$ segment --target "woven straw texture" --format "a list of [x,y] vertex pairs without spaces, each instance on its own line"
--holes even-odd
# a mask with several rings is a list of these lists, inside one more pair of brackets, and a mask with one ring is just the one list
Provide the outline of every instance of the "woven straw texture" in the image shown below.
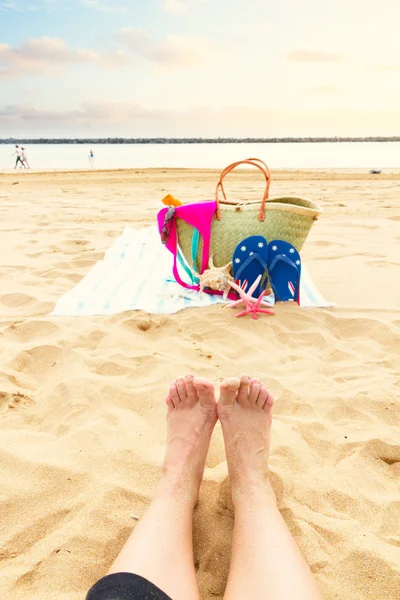
[[[274,239],[280,239],[290,243],[300,252],[314,222],[322,211],[318,205],[310,200],[293,197],[282,197],[268,200],[265,206],[265,222],[258,221],[259,209],[259,202],[229,204],[221,203],[222,220],[214,219],[211,230],[210,253],[213,257],[215,266],[223,266],[230,262],[235,248],[244,238],[254,235],[263,235],[268,242]],[[178,243],[188,264],[193,266],[192,255],[192,245],[193,227],[181,219],[177,219]],[[197,255],[196,265],[198,272],[201,266],[203,243],[201,239]]]

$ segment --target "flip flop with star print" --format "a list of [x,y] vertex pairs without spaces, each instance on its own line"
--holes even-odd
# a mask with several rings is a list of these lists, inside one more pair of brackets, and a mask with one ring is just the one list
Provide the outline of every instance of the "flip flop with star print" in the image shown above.
[[239,285],[243,285],[244,281],[247,281],[247,288],[248,290],[261,274],[262,276],[260,283],[254,291],[253,296],[258,297],[266,287],[268,278],[267,274],[268,242],[264,237],[255,235],[244,239],[236,248],[233,255],[233,274],[235,281],[239,281]]
[[280,240],[270,241],[268,253],[268,269],[271,286],[274,292],[276,301],[295,301],[300,305],[300,288],[301,266],[301,258],[295,247],[287,242]]

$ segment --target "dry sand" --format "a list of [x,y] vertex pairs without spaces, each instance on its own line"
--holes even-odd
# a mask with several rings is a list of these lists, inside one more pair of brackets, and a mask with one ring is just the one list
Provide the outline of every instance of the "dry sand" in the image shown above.
[[[169,191],[185,201],[212,197],[217,172],[182,170],[151,170],[78,173],[16,173],[0,175],[0,331],[1,597],[7,600],[79,600],[98,578],[102,577],[151,499],[159,475],[165,439],[165,392],[172,378],[190,371],[218,383],[224,377],[245,373],[262,378],[277,395],[271,461],[274,484],[284,518],[310,564],[328,600],[397,600],[400,596],[400,497],[399,373],[400,369],[400,174],[373,176],[348,172],[276,172],[271,194],[303,194],[321,203],[325,211],[307,240],[303,256],[322,293],[338,306],[328,310],[306,310],[293,305],[278,305],[276,317],[235,320],[232,314],[217,307],[187,310],[172,316],[154,316],[133,312],[102,318],[52,318],[48,316],[58,298],[84,276],[127,225],[143,227],[154,223],[157,203]],[[210,449],[200,503],[195,514],[195,558],[202,599],[222,598],[228,570],[233,519],[228,500],[227,474],[221,432],[218,425]],[[239,173],[231,181],[238,196],[261,190],[260,179]]]

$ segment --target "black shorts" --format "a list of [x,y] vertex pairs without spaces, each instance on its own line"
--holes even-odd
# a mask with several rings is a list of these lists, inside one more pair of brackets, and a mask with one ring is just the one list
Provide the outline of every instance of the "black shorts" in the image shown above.
[[150,582],[141,576],[130,573],[115,573],[107,576],[98,581],[89,591],[85,600],[171,600],[171,598]]

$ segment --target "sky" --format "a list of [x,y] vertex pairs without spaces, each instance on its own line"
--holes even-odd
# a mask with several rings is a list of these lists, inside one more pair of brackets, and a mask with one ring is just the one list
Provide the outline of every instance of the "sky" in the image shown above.
[[0,0],[0,137],[134,137],[353,136],[400,135],[400,0],[390,0],[187,0]]

